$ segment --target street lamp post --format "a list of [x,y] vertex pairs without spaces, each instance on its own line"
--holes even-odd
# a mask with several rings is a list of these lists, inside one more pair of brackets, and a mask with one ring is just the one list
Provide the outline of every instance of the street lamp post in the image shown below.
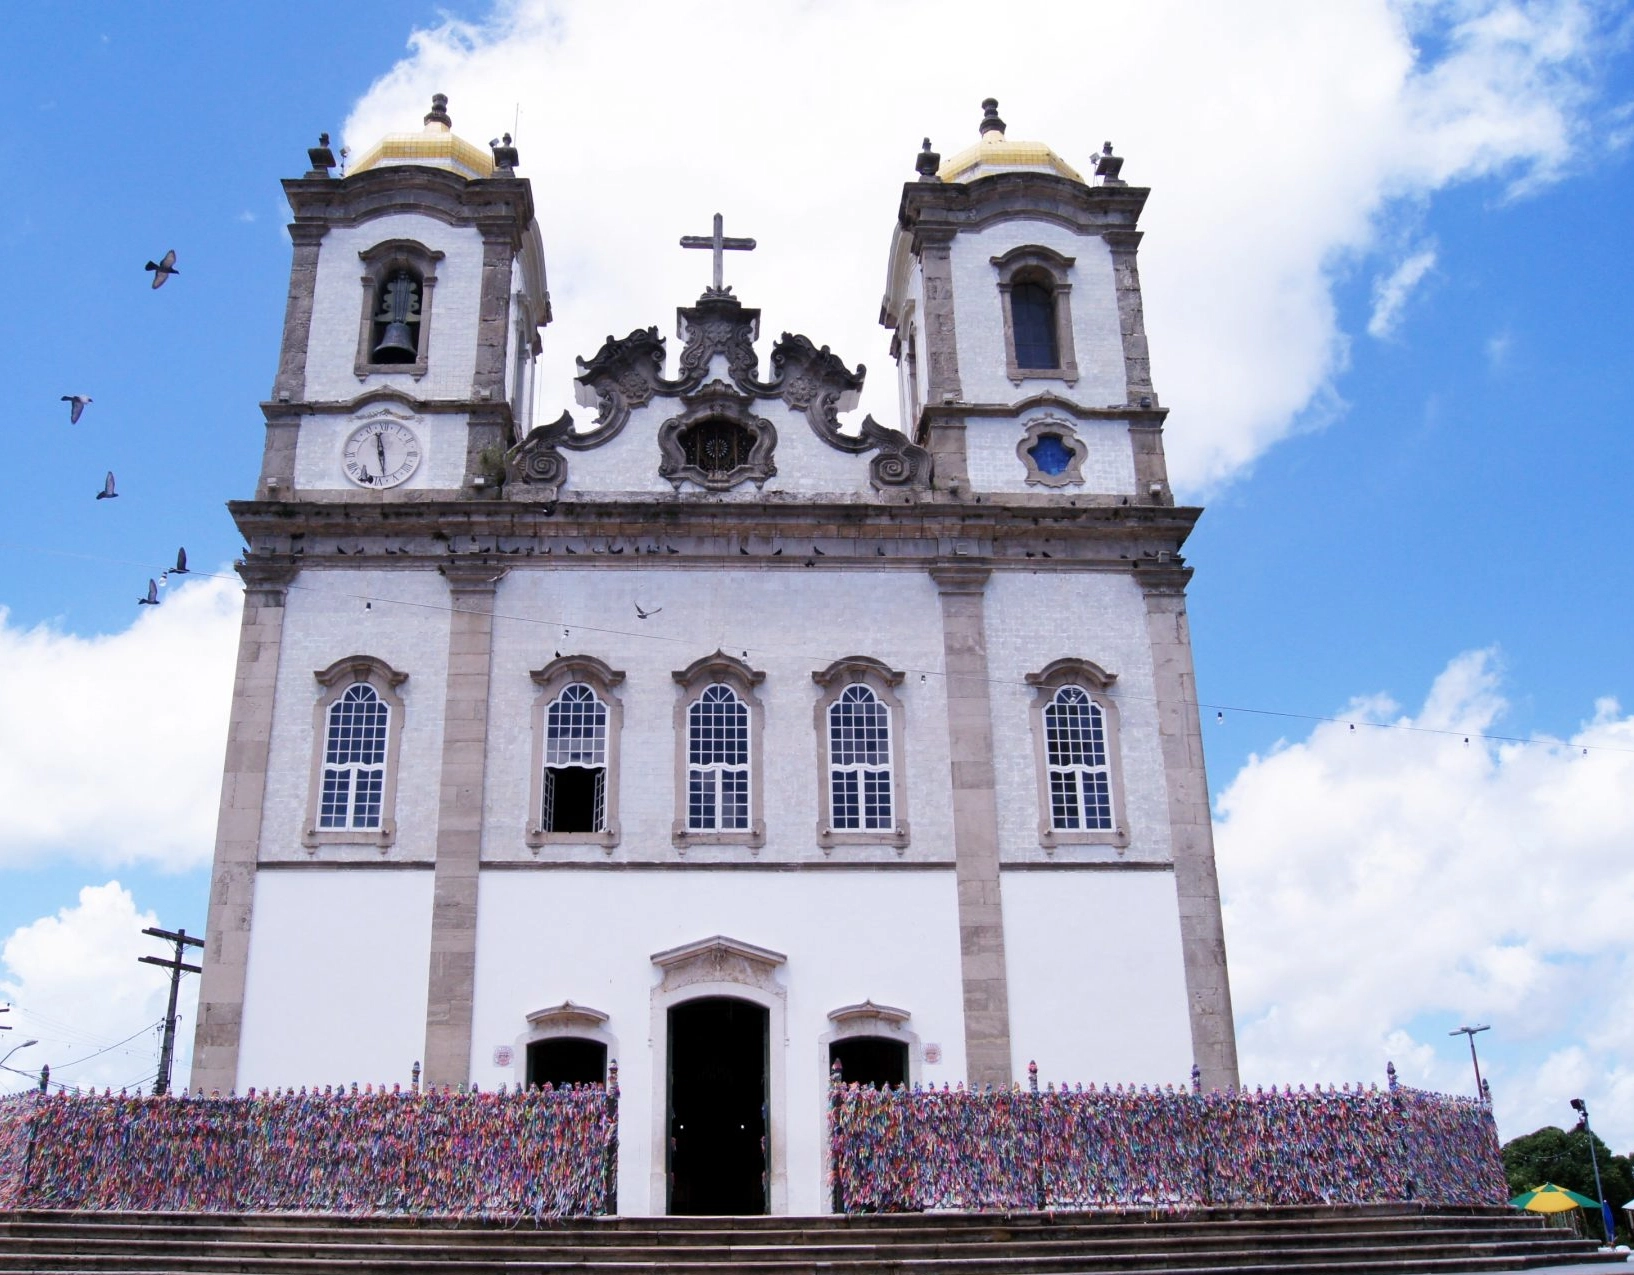
[[0,1057],[0,1067],[4,1067],[14,1053],[38,1043],[37,1040],[32,1039],[23,1042],[13,1047],[2,1057]]
[[1465,1025],[1448,1033],[1450,1037],[1463,1034],[1468,1036],[1475,1076],[1477,1097],[1483,1096],[1484,1092],[1475,1045],[1475,1034],[1491,1029],[1489,1025]]
[[1606,1201],[1598,1167],[1595,1140],[1590,1127],[1589,1116],[1585,1102],[1580,1098],[1575,1098],[1570,1101],[1571,1107],[1579,1113],[1578,1127],[1584,1131],[1588,1139],[1597,1195],[1601,1211],[1601,1220],[1607,1243],[1613,1243],[1615,1232],[1610,1208]]

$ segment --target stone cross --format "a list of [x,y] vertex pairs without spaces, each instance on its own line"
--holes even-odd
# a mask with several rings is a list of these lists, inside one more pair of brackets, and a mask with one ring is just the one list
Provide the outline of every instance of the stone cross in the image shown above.
[[710,237],[691,235],[682,236],[679,242],[683,248],[713,249],[713,291],[719,292],[723,290],[723,250],[754,250],[757,242],[752,238],[731,238],[723,236],[723,216],[716,212],[713,221],[713,233]]

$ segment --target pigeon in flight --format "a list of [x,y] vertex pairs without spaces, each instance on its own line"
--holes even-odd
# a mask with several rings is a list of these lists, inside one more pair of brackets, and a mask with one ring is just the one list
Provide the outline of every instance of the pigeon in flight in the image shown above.
[[635,609],[639,619],[643,620],[662,611],[662,607],[649,609],[645,609],[636,601]]
[[169,276],[179,273],[174,264],[177,258],[177,253],[173,249],[168,251],[158,263],[151,261],[146,262],[144,269],[153,272],[152,288],[157,289],[165,283]]
[[71,424],[77,424],[81,418],[84,408],[93,401],[89,396],[76,394],[61,396],[61,400],[71,404]]
[[177,556],[176,565],[170,569],[170,573],[177,574],[188,574],[187,559],[185,548],[179,548]]
[[150,577],[146,596],[138,600],[138,605],[152,605],[157,606],[161,604],[158,595],[158,586],[156,581]]
[[112,471],[107,471],[103,488],[96,495],[96,499],[100,500],[110,498],[116,498],[119,494],[115,488],[115,478]]

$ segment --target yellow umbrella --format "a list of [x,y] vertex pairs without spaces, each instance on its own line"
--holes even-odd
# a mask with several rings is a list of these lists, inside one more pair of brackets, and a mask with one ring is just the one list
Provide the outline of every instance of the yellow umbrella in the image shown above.
[[1530,1211],[1552,1213],[1585,1207],[1599,1210],[1598,1202],[1580,1194],[1551,1183],[1546,1183],[1509,1200],[1512,1206]]

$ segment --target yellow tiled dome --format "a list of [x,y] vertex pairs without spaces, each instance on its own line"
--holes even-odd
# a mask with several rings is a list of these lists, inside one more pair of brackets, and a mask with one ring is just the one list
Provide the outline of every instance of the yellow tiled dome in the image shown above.
[[387,165],[417,165],[442,168],[472,179],[492,177],[495,167],[492,156],[479,147],[454,134],[446,111],[447,97],[438,93],[433,98],[433,109],[425,118],[425,126],[422,132],[390,134],[368,149],[347,171],[353,175]]
[[967,181],[995,171],[1035,170],[1047,172],[1078,182],[1085,181],[1082,176],[1048,147],[1038,142],[1006,139],[1004,122],[997,116],[997,100],[988,99],[983,103],[984,115],[980,141],[943,162],[937,170],[937,178],[945,182]]

